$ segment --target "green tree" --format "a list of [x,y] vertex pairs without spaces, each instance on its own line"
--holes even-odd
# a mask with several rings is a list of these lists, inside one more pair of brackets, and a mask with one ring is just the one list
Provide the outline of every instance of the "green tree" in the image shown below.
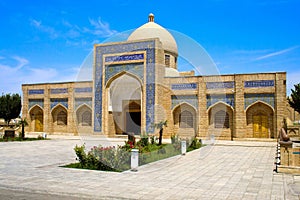
[[292,93],[291,92],[291,96],[292,97],[288,98],[289,105],[296,111],[300,114],[300,83],[295,85],[294,84],[295,89],[291,89]]
[[157,123],[153,126],[155,126],[155,128],[159,129],[159,145],[163,144],[162,143],[163,129],[165,127],[167,127],[167,119],[166,121],[162,121],[158,123]]
[[18,94],[2,94],[2,95],[0,98],[0,118],[3,118],[7,124],[8,126],[10,121],[10,120],[18,117],[21,111],[21,106],[22,108],[21,101],[21,96]]

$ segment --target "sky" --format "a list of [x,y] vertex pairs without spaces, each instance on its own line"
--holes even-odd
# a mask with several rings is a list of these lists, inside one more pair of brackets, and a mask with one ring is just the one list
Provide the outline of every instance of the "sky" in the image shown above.
[[268,72],[287,72],[287,94],[300,80],[300,0],[210,0],[174,1],[166,0],[162,1],[154,0],[115,0],[105,1],[93,0],[85,1],[55,0],[47,1],[25,0],[0,0],[0,93],[21,93],[21,84],[72,81],[77,79],[80,69],[88,55],[92,52],[94,44],[100,43],[117,34],[134,30],[148,21],[149,12],[155,14],[155,22],[168,29],[176,31],[189,37],[203,47],[214,62],[220,74],[234,74]]

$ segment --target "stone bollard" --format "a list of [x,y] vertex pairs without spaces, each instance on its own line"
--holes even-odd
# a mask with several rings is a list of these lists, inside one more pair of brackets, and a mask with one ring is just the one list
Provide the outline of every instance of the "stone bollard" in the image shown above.
[[137,168],[138,168],[139,158],[138,160],[139,154],[139,150],[137,149],[132,149],[131,152],[131,171],[135,171],[134,172],[138,171]]
[[210,136],[211,144],[214,144],[215,142],[215,138],[214,134],[211,134]]
[[187,150],[186,146],[186,142],[187,141],[183,140],[181,142],[181,154],[184,155],[186,154],[186,148]]

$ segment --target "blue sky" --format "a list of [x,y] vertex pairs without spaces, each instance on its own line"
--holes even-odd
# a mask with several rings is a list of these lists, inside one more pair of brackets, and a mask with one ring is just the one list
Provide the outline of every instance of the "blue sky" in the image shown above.
[[180,32],[190,37],[199,43],[204,48],[214,61],[221,74],[286,71],[288,73],[287,80],[287,92],[289,93],[294,84],[300,82],[300,0],[244,0],[240,1],[228,0],[184,1],[154,0],[148,1],[124,0],[98,1],[100,0],[78,1],[56,0],[46,1],[26,0],[0,0],[1,19],[0,24],[0,93],[21,93],[21,83],[30,83],[72,81],[76,80],[78,72],[83,61],[93,48],[93,44],[101,42],[115,34],[134,29],[147,22],[148,13],[154,13],[156,22],[166,28]]

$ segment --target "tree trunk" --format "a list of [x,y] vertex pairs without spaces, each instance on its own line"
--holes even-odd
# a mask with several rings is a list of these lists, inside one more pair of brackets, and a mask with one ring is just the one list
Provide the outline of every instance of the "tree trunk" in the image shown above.
[[163,127],[161,130],[160,128],[159,135],[159,145],[163,144],[162,143]]
[[22,124],[22,139],[26,138],[25,137],[25,135],[24,126],[25,126],[23,122]]

